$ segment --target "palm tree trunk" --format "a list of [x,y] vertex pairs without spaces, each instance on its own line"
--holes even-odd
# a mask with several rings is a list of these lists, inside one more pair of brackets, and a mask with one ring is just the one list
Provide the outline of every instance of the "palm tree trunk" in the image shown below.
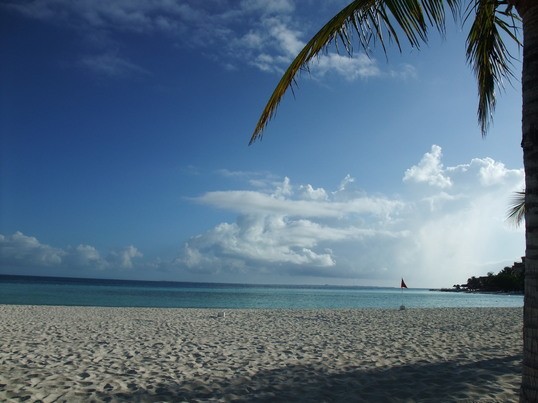
[[522,84],[523,107],[522,114],[522,144],[526,186],[525,205],[526,211],[525,215],[526,233],[524,315],[523,340],[524,347],[523,356],[523,367],[520,402],[538,402],[538,0],[519,0],[515,5],[523,21],[523,61]]

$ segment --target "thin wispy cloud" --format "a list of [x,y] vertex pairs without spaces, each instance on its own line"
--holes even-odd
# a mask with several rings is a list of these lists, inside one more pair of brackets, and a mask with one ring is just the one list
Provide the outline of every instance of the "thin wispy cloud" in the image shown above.
[[275,0],[271,1],[261,0],[241,0],[241,7],[245,10],[256,11],[260,11],[265,14],[282,13],[292,13],[295,9],[295,3],[290,0]]
[[332,73],[340,75],[349,81],[373,77],[377,77],[382,75],[382,72],[375,59],[373,59],[364,54],[359,54],[355,56],[342,55],[335,53],[329,53],[325,55],[322,55],[311,63],[311,71],[314,76],[323,77],[329,73]]
[[184,2],[161,0],[117,0],[113,1],[99,0],[81,0],[77,1],[61,0],[32,0],[30,1],[6,3],[4,7],[15,10],[28,17],[46,21],[60,22],[77,29],[103,29],[115,31],[134,32],[142,33],[163,30],[168,30],[172,27],[180,28],[177,24],[181,21],[197,20],[202,17],[197,10]]
[[[309,194],[299,193],[302,197],[310,197],[300,200],[296,199],[280,198],[273,195],[264,194],[257,191],[220,191],[207,193],[196,199],[197,202],[237,212],[286,214],[301,217],[327,217],[342,218],[349,214],[362,214],[387,215],[401,204],[397,201],[371,197],[365,197],[349,200],[345,202],[332,201],[316,198],[311,198]],[[317,189],[318,194],[328,195],[325,190]],[[310,185],[303,185],[301,189],[312,187]]]
[[81,66],[90,70],[100,75],[104,75],[114,77],[122,77],[134,75],[146,75],[150,74],[148,71],[141,67],[134,64],[129,61],[111,53],[106,53],[104,54],[84,56],[79,62]]
[[[11,2],[0,6],[5,9],[27,17],[62,26],[77,33],[86,46],[93,47],[79,57],[79,64],[95,73],[117,78],[139,73],[148,73],[148,68],[144,66],[144,60],[131,60],[116,49],[125,47],[124,35],[148,36],[158,35],[178,51],[182,48],[196,48],[202,53],[206,53],[226,70],[236,70],[248,65],[265,72],[280,74],[302,48],[308,39],[319,27],[314,26],[296,11],[296,2],[291,0],[266,1],[252,0],[237,1],[227,0],[223,1],[123,0],[114,1],[94,0],[71,1],[67,0],[32,0],[24,2]],[[330,72],[350,80],[374,77],[414,77],[414,69],[409,65],[383,72],[376,61],[359,52],[353,56],[341,55],[331,51],[319,57],[311,66],[314,77],[323,77]],[[301,3],[301,7],[315,7],[309,3]]]

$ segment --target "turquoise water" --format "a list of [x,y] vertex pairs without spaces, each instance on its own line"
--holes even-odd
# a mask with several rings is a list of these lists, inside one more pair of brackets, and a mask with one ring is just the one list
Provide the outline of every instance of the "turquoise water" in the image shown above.
[[369,308],[398,308],[402,303],[409,308],[466,307],[523,307],[523,295],[450,293],[417,289],[382,288],[360,287],[314,286],[278,286],[256,285],[160,282],[39,277],[13,276],[0,276],[0,304],[47,305],[130,307],[227,308],[314,309]]

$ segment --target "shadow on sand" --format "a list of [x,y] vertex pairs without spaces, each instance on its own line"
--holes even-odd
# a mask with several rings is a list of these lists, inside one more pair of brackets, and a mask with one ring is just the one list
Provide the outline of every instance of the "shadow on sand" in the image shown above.
[[[494,358],[471,363],[462,364],[457,361],[448,361],[440,363],[430,363],[424,362],[408,365],[387,368],[373,369],[352,368],[338,373],[328,372],[321,366],[288,366],[268,371],[262,371],[251,376],[224,379],[205,376],[201,379],[193,379],[171,384],[158,383],[151,389],[140,389],[131,383],[131,391],[114,393],[114,390],[98,392],[96,397],[103,401],[115,402],[119,401],[142,402],[171,401],[187,401],[282,402],[426,402],[497,401],[517,401],[521,368],[521,355],[500,358]],[[507,388],[499,386],[501,382],[508,382],[512,390],[509,394],[503,393]]]

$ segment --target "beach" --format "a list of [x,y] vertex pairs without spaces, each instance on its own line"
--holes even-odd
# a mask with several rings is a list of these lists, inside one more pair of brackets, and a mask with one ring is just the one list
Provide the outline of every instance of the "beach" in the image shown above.
[[464,308],[316,310],[245,310],[73,307],[0,305],[0,401],[83,402],[178,402],[182,401],[263,402],[450,402],[454,401],[503,402],[518,401],[522,354],[522,308]]

